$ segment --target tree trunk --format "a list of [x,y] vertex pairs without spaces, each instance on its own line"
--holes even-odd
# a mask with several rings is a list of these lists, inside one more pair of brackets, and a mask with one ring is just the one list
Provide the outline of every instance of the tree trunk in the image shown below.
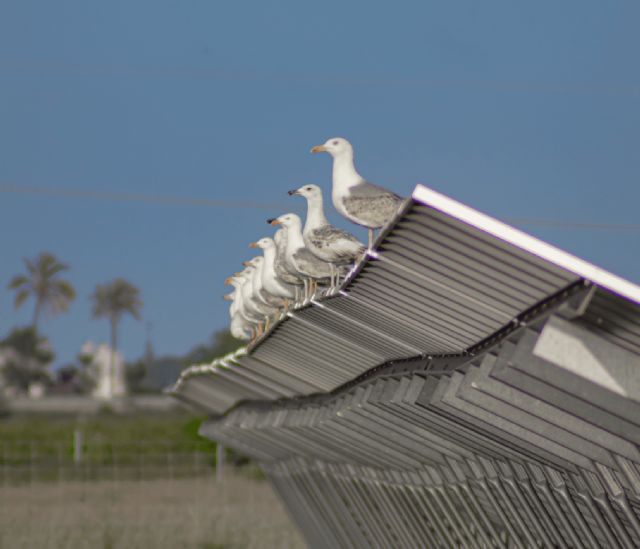
[[117,350],[117,318],[114,314],[110,319],[111,325],[111,345],[110,356],[109,379],[109,397],[111,398],[113,395],[115,376],[115,358]]
[[40,314],[41,310],[41,302],[36,296],[36,301],[34,313],[33,321],[32,325],[35,332],[37,333],[37,328]]

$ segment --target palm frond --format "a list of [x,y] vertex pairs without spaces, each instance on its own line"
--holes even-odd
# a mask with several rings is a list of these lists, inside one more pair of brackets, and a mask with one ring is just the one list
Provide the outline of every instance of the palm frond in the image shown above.
[[8,289],[16,289],[29,284],[29,278],[24,275],[15,275],[11,280],[8,285]]
[[43,252],[33,259],[24,258],[24,262],[26,269],[26,273],[15,276],[9,283],[9,289],[17,291],[15,298],[15,304],[18,308],[32,293],[37,301],[36,311],[44,309],[54,313],[66,311],[70,303],[75,297],[75,290],[69,281],[57,279],[57,275],[61,272],[68,269],[68,265],[59,261],[54,255],[48,252]]
[[30,295],[30,291],[26,289],[21,289],[23,290],[18,291],[14,300],[14,306],[15,308],[19,308],[29,296]]
[[140,310],[143,304],[139,296],[139,289],[124,279],[118,278],[111,282],[97,286],[92,296],[93,304],[92,310],[94,317],[107,317],[117,319],[127,312],[137,319],[140,319]]

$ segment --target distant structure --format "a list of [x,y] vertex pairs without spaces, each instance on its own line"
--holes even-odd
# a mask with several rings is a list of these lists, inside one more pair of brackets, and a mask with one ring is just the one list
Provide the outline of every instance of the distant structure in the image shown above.
[[95,388],[92,393],[92,397],[104,400],[111,400],[115,398],[125,396],[127,392],[123,355],[117,350],[112,358],[112,351],[109,345],[104,344],[97,345],[89,341],[84,344],[82,348],[82,355],[89,358],[88,368],[96,382]]

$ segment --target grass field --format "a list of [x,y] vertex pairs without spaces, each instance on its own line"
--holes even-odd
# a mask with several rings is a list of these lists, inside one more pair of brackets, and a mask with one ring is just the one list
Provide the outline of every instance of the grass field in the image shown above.
[[0,549],[233,549],[237,548],[294,549],[305,547],[302,540],[267,482],[249,478],[229,472],[219,484],[211,478],[201,478],[172,480],[41,483],[0,488]]
[[[226,452],[226,463],[222,482],[215,483],[215,444],[196,434],[202,419],[180,413],[151,415],[119,416],[107,413],[85,418],[29,416],[11,416],[0,419],[0,549],[234,549],[238,548],[295,549],[305,546],[267,481],[263,480],[256,468],[231,451]],[[74,456],[74,432],[82,430],[82,459],[78,462]]]
[[97,444],[102,445],[111,443],[118,444],[133,443],[143,440],[149,442],[168,443],[189,446],[195,441],[215,447],[214,443],[198,436],[197,431],[202,420],[187,414],[174,413],[170,414],[124,416],[105,414],[84,418],[29,416],[11,416],[0,420],[0,441],[8,444],[21,442],[27,440],[36,440],[42,443],[49,442],[53,443],[64,442],[71,446],[75,429],[79,429],[83,432],[85,442],[89,445]]

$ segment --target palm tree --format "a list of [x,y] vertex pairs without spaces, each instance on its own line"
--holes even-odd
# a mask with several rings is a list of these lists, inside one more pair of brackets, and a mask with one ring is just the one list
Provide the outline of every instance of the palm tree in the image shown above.
[[66,311],[76,295],[75,290],[71,283],[58,277],[59,273],[69,269],[68,265],[62,263],[52,254],[43,252],[33,260],[23,259],[28,273],[15,276],[9,283],[8,288],[16,291],[14,306],[18,309],[32,294],[35,299],[35,307],[32,326],[36,329],[42,311],[47,309],[50,313],[55,314]]
[[95,292],[92,296],[93,302],[93,314],[94,318],[106,317],[110,321],[111,333],[111,372],[113,372],[114,362],[114,358],[117,346],[117,326],[119,321],[124,314],[129,313],[136,319],[140,320],[140,309],[143,305],[139,295],[139,289],[124,279],[118,278],[111,282],[96,286]]

